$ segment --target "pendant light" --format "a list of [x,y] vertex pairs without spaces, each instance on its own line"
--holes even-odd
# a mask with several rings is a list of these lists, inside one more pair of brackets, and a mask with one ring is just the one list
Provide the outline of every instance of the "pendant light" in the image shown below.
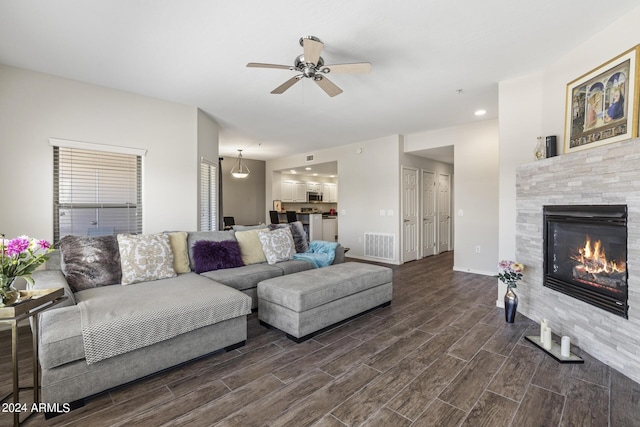
[[250,174],[250,170],[249,169],[243,161],[242,154],[242,150],[238,149],[239,153],[238,157],[237,162],[234,166],[231,171],[231,175],[236,178],[245,178]]

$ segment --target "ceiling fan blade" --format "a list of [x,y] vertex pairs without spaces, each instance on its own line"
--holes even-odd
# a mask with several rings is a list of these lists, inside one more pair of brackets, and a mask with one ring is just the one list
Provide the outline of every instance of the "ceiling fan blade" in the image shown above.
[[327,72],[336,73],[369,73],[371,70],[371,64],[367,62],[365,63],[357,63],[341,64],[327,65],[322,67],[321,70],[324,73],[329,73]]
[[314,80],[331,98],[343,92],[341,89],[332,82],[323,76],[317,76],[321,78],[315,79]]
[[295,69],[291,66],[283,65],[272,64],[260,63],[254,63],[252,62],[247,64],[247,67],[260,68],[267,68],[284,69],[288,69],[292,70]]
[[273,94],[281,94],[292,86],[298,81],[302,78],[300,74],[299,76],[295,76],[285,82],[272,91],[270,92]]
[[305,62],[310,63],[317,64],[322,50],[324,45],[321,41],[315,40],[311,38],[303,38],[304,60]]

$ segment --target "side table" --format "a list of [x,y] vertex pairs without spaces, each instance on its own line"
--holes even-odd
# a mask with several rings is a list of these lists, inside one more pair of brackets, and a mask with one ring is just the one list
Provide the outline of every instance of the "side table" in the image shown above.
[[[40,401],[39,385],[38,336],[38,314],[47,309],[67,299],[62,288],[55,289],[20,290],[20,298],[18,302],[10,306],[0,308],[0,323],[4,323],[11,324],[12,330],[12,357],[13,379],[13,392],[3,398],[1,402],[3,403],[13,395],[13,412],[14,420],[13,425],[16,427],[20,425],[19,395],[20,389],[18,375],[19,371],[18,366],[18,323],[22,320],[32,318],[33,366],[33,382],[34,404],[39,405]],[[25,418],[26,420],[33,412]]]

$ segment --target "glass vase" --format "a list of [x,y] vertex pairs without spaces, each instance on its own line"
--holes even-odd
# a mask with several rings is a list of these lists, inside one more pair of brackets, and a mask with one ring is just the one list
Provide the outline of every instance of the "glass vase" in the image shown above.
[[518,298],[517,296],[511,287],[508,287],[507,291],[504,298],[505,308],[505,319],[507,323],[514,323],[516,315],[518,303]]
[[15,277],[6,277],[2,276],[4,277],[0,277],[0,307],[8,306],[14,304],[19,298],[19,290],[15,289],[13,285]]

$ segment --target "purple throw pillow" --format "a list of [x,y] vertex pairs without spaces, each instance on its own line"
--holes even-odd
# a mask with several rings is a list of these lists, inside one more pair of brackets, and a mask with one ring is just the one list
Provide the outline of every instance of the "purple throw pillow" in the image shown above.
[[201,273],[214,270],[238,267],[245,265],[242,260],[240,247],[238,242],[230,240],[220,241],[215,241],[199,240],[194,243],[193,248],[193,253],[196,273]]

